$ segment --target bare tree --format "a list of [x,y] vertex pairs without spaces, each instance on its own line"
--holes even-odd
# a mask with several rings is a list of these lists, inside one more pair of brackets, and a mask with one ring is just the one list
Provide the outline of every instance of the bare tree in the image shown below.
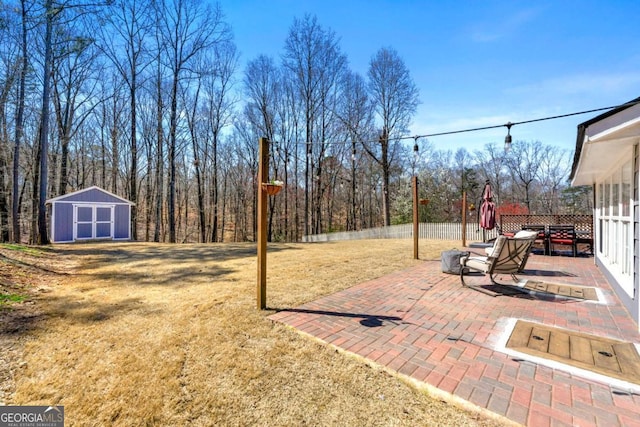
[[[184,89],[183,97],[186,105],[191,105],[190,109],[185,109],[185,114],[188,124],[193,156],[193,168],[196,180],[198,220],[201,242],[218,241],[219,164],[218,157],[220,149],[219,145],[223,128],[230,123],[234,99],[229,96],[233,76],[237,62],[237,52],[232,42],[221,42],[213,48],[213,58],[204,58],[196,65],[197,70],[192,77],[196,84]],[[208,193],[211,206],[208,215],[206,199]],[[210,226],[207,226],[207,216],[210,218],[209,222]],[[207,189],[207,178],[211,178]]]
[[205,194],[203,172],[206,168],[206,148],[203,148],[201,139],[206,140],[208,135],[203,131],[202,118],[204,114],[202,105],[200,103],[200,98],[203,76],[206,66],[199,65],[198,70],[195,74],[196,86],[194,90],[193,86],[189,88],[193,96],[189,96],[188,91],[184,90],[182,95],[184,99],[185,105],[191,105],[191,108],[185,108],[185,114],[190,134],[193,156],[193,166],[196,178],[197,204],[200,240],[201,244],[206,242],[206,222],[204,192]]
[[475,165],[471,156],[465,148],[459,148],[454,155],[454,170],[456,177],[459,181],[457,182],[458,190],[458,194],[462,195],[464,191],[467,192],[467,196],[469,200],[473,200],[479,197],[478,191],[480,188],[480,184],[477,179]]
[[[276,103],[277,107],[277,119],[278,129],[277,160],[281,162],[284,172],[279,171],[277,176],[284,179],[286,190],[283,199],[283,223],[285,239],[297,241],[302,231],[300,202],[303,195],[299,190],[301,187],[299,178],[301,169],[299,150],[306,151],[306,147],[298,143],[301,139],[301,108],[297,108],[301,105],[301,100],[292,82],[285,79],[280,72],[279,89]],[[293,207],[289,202],[293,197]],[[278,168],[280,163],[274,164]]]
[[273,58],[264,55],[260,55],[255,59],[248,62],[245,69],[243,82],[246,99],[245,115],[250,122],[270,141],[274,141],[276,124],[277,98],[279,87],[279,71]]
[[164,70],[161,58],[165,49],[164,44],[165,43],[160,26],[159,22],[162,18],[160,8],[155,8],[154,25],[155,59],[153,99],[155,104],[155,140],[156,144],[155,169],[155,198],[154,215],[155,221],[153,239],[154,242],[160,242],[163,228],[165,182],[164,178],[165,168],[164,147],[166,138],[164,132],[163,123],[164,125],[165,103],[163,90]]
[[356,73],[350,72],[344,76],[341,91],[341,99],[338,105],[338,116],[345,129],[347,137],[350,142],[350,177],[349,181],[350,185],[350,203],[347,218],[347,222],[346,226],[347,230],[357,230],[357,213],[356,186],[358,177],[357,172],[357,166],[361,142],[371,139],[371,130],[373,123],[373,117],[371,107],[368,96],[366,84],[363,77]]
[[543,144],[539,141],[514,141],[506,159],[507,165],[512,176],[513,181],[522,185],[524,201],[527,208],[531,213],[531,192],[532,186],[537,177],[543,154]]
[[0,242],[9,241],[9,199],[8,195],[9,181],[10,135],[10,125],[9,110],[13,91],[20,78],[20,69],[22,64],[19,44],[15,42],[19,35],[12,29],[17,27],[17,16],[8,10],[0,9],[0,135]]
[[168,152],[169,174],[168,218],[169,222],[169,242],[176,243],[176,158],[178,123],[178,105],[179,85],[188,66],[197,56],[216,44],[230,39],[230,30],[223,20],[222,12],[218,4],[212,8],[195,0],[158,1],[158,21],[163,42],[164,54],[160,56],[171,73],[170,107]]
[[568,186],[567,181],[570,170],[570,165],[567,151],[554,146],[544,146],[540,158],[540,164],[537,172],[537,176],[541,189],[541,197],[538,197],[541,207],[541,213],[546,214],[552,214],[560,211],[560,200],[561,192]]
[[419,101],[418,90],[410,75],[409,71],[396,51],[391,48],[382,48],[371,58],[368,74],[369,80],[368,84],[370,97],[374,106],[375,114],[381,129],[378,140],[379,146],[374,147],[370,144],[364,144],[365,149],[374,160],[378,163],[382,170],[383,214],[384,222],[386,226],[390,225],[390,209],[389,186],[391,169],[396,159],[397,137],[406,133],[411,120],[416,111]]
[[494,195],[493,201],[499,206],[503,197],[503,183],[505,179],[505,158],[506,154],[502,147],[498,147],[496,144],[491,143],[485,145],[484,151],[475,151],[475,160],[478,165],[479,172],[484,180],[489,180],[491,184]]
[[[14,0],[10,24],[0,15],[0,212],[0,239],[19,239],[29,230],[32,243],[47,234],[41,230],[44,196],[93,183],[127,195],[137,204],[132,220],[133,230],[144,224],[144,240],[207,241],[250,240],[255,239],[257,140],[264,135],[272,141],[271,177],[286,181],[284,192],[269,200],[269,239],[298,240],[303,233],[371,227],[410,219],[411,195],[407,173],[420,176],[421,194],[432,202],[420,213],[424,220],[459,221],[461,190],[466,189],[471,197],[475,182],[491,179],[497,201],[528,201],[530,211],[555,213],[572,206],[577,211],[588,207],[589,191],[565,190],[566,154],[540,143],[517,143],[506,156],[498,146],[490,144],[473,156],[464,151],[419,150],[428,159],[412,160],[410,144],[402,142],[418,103],[418,93],[404,64],[393,49],[383,48],[370,59],[368,80],[348,71],[337,36],[310,16],[295,20],[285,41],[282,62],[260,55],[243,70],[245,107],[237,112],[232,92],[238,55],[219,9],[209,9],[193,0],[113,0],[100,16],[100,57],[92,51],[94,34],[88,35],[82,21],[88,2],[66,0],[33,2]],[[42,72],[49,66],[51,113],[45,113]],[[20,211],[29,212],[31,223],[20,223]],[[48,18],[52,20],[48,39],[45,25]],[[224,130],[232,122],[233,132]]]
[[127,86],[129,94],[130,118],[130,167],[128,189],[128,197],[133,204],[131,208],[132,238],[137,240],[138,182],[138,161],[137,100],[140,75],[150,62],[144,55],[147,55],[146,40],[151,30],[150,9],[152,0],[116,0],[110,7],[106,9],[103,18],[109,25],[103,27],[101,48],[114,65]]
[[[334,32],[321,27],[315,16],[307,15],[301,20],[295,19],[285,43],[284,65],[287,70],[302,103],[306,149],[305,156],[305,187],[304,220],[305,234],[321,231],[317,228],[321,222],[318,209],[322,193],[313,193],[322,191],[322,177],[321,162],[327,148],[325,138],[329,123],[328,116],[333,113],[333,106],[328,100],[329,95],[336,86],[346,66],[346,58],[340,51],[337,38]],[[315,209],[311,203],[315,198]]]
[[43,74],[42,85],[42,105],[40,118],[39,139],[39,171],[38,194],[37,198],[38,214],[37,227],[38,225],[37,244],[49,244],[49,239],[47,230],[46,211],[46,203],[48,175],[49,118],[50,96],[50,87],[52,63],[52,34],[54,21],[62,9],[55,8],[52,0],[45,0],[44,9],[45,25]]
[[95,65],[97,53],[92,40],[82,35],[83,28],[74,28],[73,23],[68,23],[63,29],[58,29],[54,43],[56,48],[52,60],[52,77],[53,103],[56,121],[58,138],[60,145],[60,175],[57,193],[61,195],[66,194],[68,185],[69,171],[69,145],[74,135],[80,128],[97,104],[94,95],[95,78],[93,82],[89,81],[95,77]]
[[219,237],[219,160],[218,162],[220,140],[223,129],[231,123],[233,107],[236,101],[230,94],[234,83],[233,76],[237,68],[238,56],[236,47],[232,40],[217,42],[213,48],[213,60],[209,62],[209,68],[214,71],[205,75],[205,93],[207,101],[208,122],[211,133],[211,143],[210,152],[212,162],[210,192],[210,198],[212,206],[211,237],[211,242],[217,242]]
[[[248,63],[244,75],[244,90],[247,100],[244,110],[244,115],[259,134],[274,142],[271,146],[270,158],[275,167],[275,174],[279,173],[277,164],[280,159],[280,151],[276,152],[273,147],[280,149],[280,142],[276,141],[277,113],[279,104],[280,72],[272,58],[265,55],[261,55]],[[275,208],[275,200],[270,198],[268,207],[270,215],[267,230],[267,238],[271,241],[273,230],[273,215]],[[285,165],[285,184],[287,179]]]
[[13,241],[16,243],[21,243],[20,213],[19,195],[20,191],[19,185],[20,179],[19,169],[20,165],[20,156],[21,144],[24,133],[24,122],[25,94],[28,64],[27,47],[27,15],[26,0],[21,0],[20,5],[21,18],[20,49],[20,69],[18,81],[18,91],[17,108],[15,124],[15,133],[12,175],[13,179],[12,188],[12,219]]

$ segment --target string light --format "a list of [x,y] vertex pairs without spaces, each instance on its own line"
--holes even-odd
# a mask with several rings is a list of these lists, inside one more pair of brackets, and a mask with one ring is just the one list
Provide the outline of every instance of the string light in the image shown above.
[[[624,108],[640,104],[640,99],[626,103],[613,106],[605,107],[558,115],[516,122],[510,122],[503,124],[449,131],[421,135],[407,136],[389,137],[389,140],[400,140],[424,138],[457,134],[507,127],[509,133],[505,139],[505,150],[506,148],[507,138],[511,138],[510,129],[513,126],[532,123],[542,121],[551,120],[590,113],[620,108]],[[351,143],[351,141],[337,141],[333,142],[323,142],[324,145],[337,145]],[[308,146],[308,151],[310,151],[312,145],[317,143],[307,141],[294,143],[298,145],[304,144]],[[379,143],[380,139],[360,141],[365,144]]]
[[510,150],[512,141],[512,137],[510,134],[510,129],[513,123],[509,122],[505,125],[507,127],[508,131],[508,132],[505,138],[505,143],[504,148],[505,152],[511,151]]

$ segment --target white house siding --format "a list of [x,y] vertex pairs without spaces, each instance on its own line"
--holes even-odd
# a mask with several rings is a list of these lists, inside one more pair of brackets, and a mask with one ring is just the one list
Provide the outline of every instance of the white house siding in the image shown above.
[[[640,148],[640,97],[578,125],[575,155],[570,179],[573,185],[594,185],[596,204],[594,208],[594,215],[596,228],[595,239],[595,262],[600,267],[620,299],[636,322],[640,325],[640,286],[639,282],[640,262]],[[624,187],[625,192],[619,192],[619,199],[612,198],[613,191]],[[605,209],[604,205],[617,206],[618,211]],[[613,183],[618,175],[620,178],[618,188]],[[626,166],[629,174],[622,172]],[[607,196],[605,188],[610,188]],[[625,181],[624,176],[630,177]]]
[[[597,235],[596,254],[596,262],[600,266],[623,303],[637,320],[640,313],[640,307],[638,303],[637,255],[634,249],[637,245],[638,238],[637,234],[638,200],[636,196],[638,192],[638,168],[637,155],[638,147],[636,145],[630,149],[626,160],[616,165],[606,174],[596,182],[596,231]],[[625,186],[625,174],[630,178]],[[631,161],[631,169],[624,169]]]
[[633,170],[632,179],[633,186],[632,195],[632,227],[631,231],[633,234],[631,242],[632,260],[632,272],[633,296],[627,307],[632,314],[632,316],[640,322],[640,284],[638,279],[639,265],[639,254],[638,250],[639,234],[639,219],[640,213],[639,200],[640,177],[639,168],[639,145],[635,144],[633,148],[632,163]]

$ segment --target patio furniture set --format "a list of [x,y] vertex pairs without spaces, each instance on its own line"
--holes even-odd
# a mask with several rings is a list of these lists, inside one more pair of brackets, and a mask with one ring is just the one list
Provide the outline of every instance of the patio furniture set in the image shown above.
[[477,272],[489,275],[492,284],[499,285],[504,284],[497,282],[495,276],[499,274],[507,274],[511,276],[515,283],[519,282],[516,275],[524,270],[528,258],[537,235],[534,231],[525,230],[517,233],[514,237],[509,237],[502,235],[497,238],[493,246],[485,249],[486,256],[468,255],[460,258],[460,278],[462,285],[484,292],[481,287],[471,286],[465,283],[464,278],[465,273],[473,272]]
[[[545,254],[551,254],[556,246],[571,246],[574,256],[576,255],[578,239],[574,225],[551,225],[548,229],[543,225],[528,225],[522,225],[522,229],[516,233],[503,233],[497,237],[492,247],[486,247],[484,256],[467,252],[461,255],[459,261],[459,274],[462,285],[493,296],[499,294],[483,286],[466,284],[464,278],[465,274],[474,272],[488,275],[493,285],[519,286],[520,282],[516,275],[523,272],[532,249],[536,243],[543,245]],[[511,284],[496,281],[496,275],[510,275],[513,280]]]
[[[592,251],[592,236],[588,233],[581,232],[577,231],[574,225],[566,224],[551,225],[547,226],[543,224],[525,224],[521,226],[522,230],[528,230],[537,232],[534,242],[534,246],[542,247],[545,255],[552,255],[558,246],[567,246],[571,248],[572,254],[575,258],[578,252],[578,244],[587,244],[591,253]],[[517,233],[504,231],[501,234],[507,237],[512,237]]]

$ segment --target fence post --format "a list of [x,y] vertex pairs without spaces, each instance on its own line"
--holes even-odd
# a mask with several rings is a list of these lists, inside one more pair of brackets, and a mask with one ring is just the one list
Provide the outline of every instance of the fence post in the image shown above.
[[258,208],[257,265],[257,305],[258,309],[262,310],[266,308],[266,302],[267,246],[267,200],[268,196],[262,184],[268,182],[269,166],[269,140],[266,138],[260,138],[259,143],[259,156],[257,188]]
[[418,208],[419,204],[418,197],[418,180],[417,176],[412,177],[413,191],[413,233],[414,259],[419,259],[419,247],[418,243],[419,233],[419,213]]
[[466,209],[467,211],[466,202],[466,191],[463,191],[462,204],[462,247],[466,247]]

